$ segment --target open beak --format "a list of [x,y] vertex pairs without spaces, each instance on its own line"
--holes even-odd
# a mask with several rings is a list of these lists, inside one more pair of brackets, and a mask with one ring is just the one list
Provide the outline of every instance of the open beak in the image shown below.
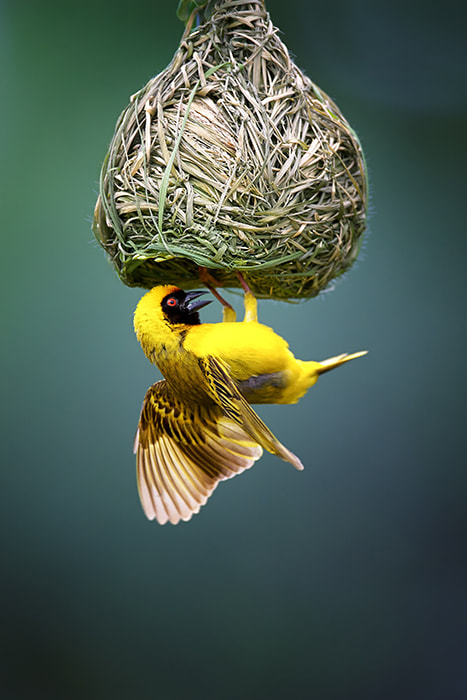
[[213,299],[206,300],[202,300],[196,301],[199,297],[209,292],[205,291],[193,291],[186,293],[186,297],[183,305],[188,312],[192,312],[197,311],[211,303]]

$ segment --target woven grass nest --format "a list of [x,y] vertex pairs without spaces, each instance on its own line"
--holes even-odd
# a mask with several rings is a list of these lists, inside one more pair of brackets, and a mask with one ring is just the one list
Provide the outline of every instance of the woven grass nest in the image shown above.
[[240,285],[234,271],[241,271],[256,296],[289,300],[313,297],[350,266],[357,255],[366,217],[367,184],[363,153],[356,135],[332,100],[312,83],[292,61],[285,45],[281,42],[262,1],[218,0],[201,25],[191,31],[187,29],[170,65],[135,95],[119,119],[102,171],[93,229],[97,238],[106,250],[125,285],[148,287],[172,282],[188,290],[199,285],[199,266],[205,266],[226,288]]

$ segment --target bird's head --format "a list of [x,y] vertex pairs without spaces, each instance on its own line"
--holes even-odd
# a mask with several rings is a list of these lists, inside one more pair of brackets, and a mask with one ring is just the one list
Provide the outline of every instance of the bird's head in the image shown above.
[[139,337],[157,332],[157,328],[161,326],[193,325],[201,324],[198,311],[212,301],[210,300],[200,300],[199,297],[208,292],[202,291],[196,291],[186,292],[172,284],[155,287],[142,297],[136,309],[134,319],[134,325],[136,333]]
[[162,292],[162,298],[160,302],[160,307],[165,320],[172,324],[196,325],[200,324],[200,320],[198,310],[211,303],[212,300],[200,300],[199,297],[207,293],[206,291],[194,291],[186,292],[176,287],[172,287],[168,292],[166,289],[166,293]]

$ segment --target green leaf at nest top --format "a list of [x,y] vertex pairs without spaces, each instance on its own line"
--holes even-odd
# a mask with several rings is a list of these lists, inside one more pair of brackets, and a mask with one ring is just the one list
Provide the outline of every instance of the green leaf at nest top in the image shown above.
[[178,18],[184,22],[187,22],[192,13],[196,8],[205,6],[209,0],[180,0],[178,6],[177,10],[177,14]]

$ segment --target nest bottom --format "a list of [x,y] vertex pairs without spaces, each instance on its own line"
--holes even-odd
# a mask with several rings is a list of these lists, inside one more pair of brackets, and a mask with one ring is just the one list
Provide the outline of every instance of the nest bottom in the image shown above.
[[[285,264],[281,269],[277,267],[271,268],[270,273],[263,268],[257,271],[247,268],[232,270],[209,267],[209,271],[222,288],[240,288],[240,283],[235,272],[241,272],[256,297],[288,301],[293,301],[315,297],[335,278],[347,270],[353,264],[354,256],[344,269],[340,262],[337,270],[331,266],[323,268],[323,275],[310,274],[311,271],[297,272],[296,263],[289,266]],[[159,284],[174,284],[186,290],[191,290],[201,286],[199,265],[185,258],[174,258],[168,261],[155,261],[151,259],[129,261],[119,274],[126,286],[150,288]]]

